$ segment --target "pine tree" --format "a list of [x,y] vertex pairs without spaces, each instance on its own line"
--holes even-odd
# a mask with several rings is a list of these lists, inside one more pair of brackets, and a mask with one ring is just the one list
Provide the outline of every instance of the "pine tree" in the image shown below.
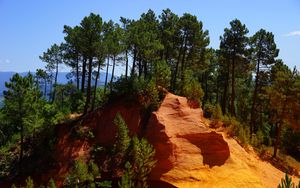
[[10,125],[16,126],[16,130],[20,130],[21,140],[21,145],[19,157],[20,170],[21,174],[23,171],[22,167],[24,150],[24,139],[26,131],[42,125],[42,119],[38,116],[40,115],[39,111],[41,107],[41,94],[38,87],[35,84],[33,75],[29,74],[23,78],[19,74],[15,74],[10,80],[10,82],[6,82],[5,85],[7,89],[4,93],[4,103],[3,110],[6,118]]
[[[246,48],[248,43],[248,39],[246,35],[249,32],[245,25],[241,23],[238,19],[236,19],[230,22],[230,28],[226,28],[225,27],[223,36],[220,37],[221,42],[220,45],[220,49],[222,54],[225,59],[225,63],[227,63],[228,71],[226,79],[227,79],[225,84],[224,87],[224,92],[227,90],[229,82],[229,73],[231,70],[231,94],[230,111],[231,115],[235,116],[236,114],[235,108],[236,84],[236,70],[239,65],[240,64],[246,61],[242,60],[247,57],[247,50]],[[223,104],[224,107],[227,104]],[[231,65],[231,67],[228,66]],[[225,101],[225,96],[224,99]]]
[[269,67],[273,65],[275,63],[275,59],[278,55],[279,51],[276,47],[273,34],[264,30],[263,28],[254,34],[254,36],[250,39],[252,55],[252,59],[255,63],[256,68],[255,71],[255,85],[252,102],[251,112],[250,133],[250,137],[254,131],[254,126],[258,123],[254,120],[258,118],[258,114],[260,114],[263,112],[257,113],[258,109],[259,110],[257,107],[258,93],[263,91],[262,90],[263,84],[263,80],[262,76],[267,72],[269,71]]

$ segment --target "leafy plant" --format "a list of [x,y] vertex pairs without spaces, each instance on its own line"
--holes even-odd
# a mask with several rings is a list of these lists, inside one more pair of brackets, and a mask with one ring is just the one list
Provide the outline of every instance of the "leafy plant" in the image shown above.
[[278,186],[278,188],[300,188],[300,180],[298,184],[299,185],[294,186],[296,185],[292,182],[292,178],[286,173],[284,178],[281,179],[281,182]]
[[132,167],[130,163],[128,162],[126,162],[125,165],[125,172],[121,178],[121,179],[118,183],[119,188],[132,188],[134,187],[133,174]]

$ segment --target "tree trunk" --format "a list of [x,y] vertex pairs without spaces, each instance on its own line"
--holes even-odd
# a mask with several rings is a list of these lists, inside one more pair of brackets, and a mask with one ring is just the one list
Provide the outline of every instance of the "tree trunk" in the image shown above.
[[98,67],[96,76],[95,80],[94,91],[92,105],[91,110],[94,110],[95,102],[96,95],[97,89],[98,79],[100,79],[100,70],[102,59],[103,58],[99,58]]
[[88,71],[88,77],[87,92],[86,101],[84,109],[84,115],[87,114],[87,113],[89,109],[90,102],[91,96],[91,85],[92,69],[92,62],[93,58],[91,57],[89,58]]
[[282,126],[280,122],[277,122],[275,126],[276,126],[275,129],[275,135],[274,146],[274,150],[273,157],[276,158],[278,149],[279,148],[280,136]]
[[81,92],[84,93],[85,89],[85,83],[86,69],[86,63],[87,59],[85,58],[83,59],[82,72],[81,87]]
[[230,109],[231,115],[236,116],[235,111],[235,104],[234,106],[235,98],[235,56],[233,56],[232,59],[232,77],[231,82],[232,80],[231,87],[232,87],[231,90],[232,88],[231,98],[231,102]]
[[218,104],[219,102],[219,83],[218,78],[217,76],[216,85],[216,99],[215,103]]
[[24,143],[24,136],[23,123],[21,123],[21,131],[20,129],[21,133],[21,139],[20,154],[19,161],[20,165],[19,163],[20,166],[19,167],[20,173],[22,176],[23,172],[23,167],[22,169],[23,165],[23,157]]
[[45,77],[44,82],[44,95],[46,99],[47,97],[47,79]]
[[136,49],[134,46],[134,50],[133,63],[131,73],[131,77],[133,77],[135,72],[136,61],[137,51],[136,53]]
[[227,101],[227,96],[228,90],[227,92],[228,88],[229,82],[229,77],[230,71],[229,73],[230,68],[228,64],[227,66],[227,73],[225,79],[223,94],[222,105],[222,111],[224,115],[228,112],[226,111]]
[[126,64],[125,77],[127,81],[128,75],[128,52],[126,49],[125,53],[126,59]]
[[107,59],[107,63],[106,72],[105,82],[104,89],[104,93],[106,93],[107,84],[108,76],[109,63],[109,59],[110,59],[108,55]]
[[185,48],[187,48],[186,45],[187,45],[185,41],[184,46],[183,54],[181,64],[181,81],[183,81],[183,79],[184,75],[183,77],[184,73],[185,69],[184,70],[185,66],[185,58],[187,49]]
[[113,83],[114,75],[115,65],[115,61],[116,57],[114,55],[113,57],[113,61],[112,74],[110,84],[110,92],[112,92]]
[[52,104],[54,102],[56,93],[57,80],[58,74],[58,61],[56,64],[56,70],[54,84],[54,89],[52,95]]
[[51,72],[50,86],[49,99],[48,98],[49,103],[51,99],[51,96],[50,96],[53,90],[53,79],[52,74]]
[[181,57],[182,49],[183,45],[180,46],[182,47],[180,47],[178,56],[175,69],[174,73],[173,82],[172,91],[175,92],[176,86],[177,74],[179,66],[180,59]]
[[141,77],[142,73],[142,64],[140,56],[138,58],[138,67],[139,73],[139,77]]
[[79,59],[77,54],[76,61],[76,87],[78,91],[79,89]]
[[147,63],[148,62],[144,61],[144,76],[145,80],[147,76]]
[[256,72],[255,85],[253,96],[253,101],[251,110],[251,114],[250,131],[250,138],[252,138],[252,135],[254,131],[255,121],[255,111],[257,96],[258,84],[260,69],[259,71],[260,61],[258,60]]

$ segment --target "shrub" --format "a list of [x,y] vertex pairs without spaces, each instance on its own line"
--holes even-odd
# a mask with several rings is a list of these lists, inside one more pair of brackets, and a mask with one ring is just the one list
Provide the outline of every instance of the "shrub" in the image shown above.
[[119,188],[134,188],[133,176],[132,167],[130,163],[128,162],[126,162],[125,167],[125,172],[121,178],[121,179],[118,183]]
[[156,87],[155,82],[154,80],[145,80],[142,76],[141,78],[133,77],[128,80],[123,77],[121,77],[118,81],[114,83],[114,87],[113,94],[119,96],[124,94],[128,95],[133,99],[137,99],[139,103],[143,105],[146,109],[151,109],[151,111],[155,110],[158,108],[159,104],[159,93]]
[[129,132],[126,124],[122,117],[118,112],[114,120],[114,124],[118,127],[118,129],[116,137],[116,141],[114,146],[115,148],[115,152],[123,158],[126,154],[130,144],[131,139],[130,138],[128,134],[128,132]]
[[67,187],[95,187],[101,185],[105,185],[105,187],[111,187],[111,182],[107,181],[100,181],[100,177],[101,177],[98,166],[92,161],[91,162],[90,160],[88,164],[85,163],[81,160],[76,160],[74,166],[72,170],[66,178],[65,183]]
[[206,118],[212,118],[213,113],[214,111],[214,107],[215,109],[214,105],[208,102],[204,104],[204,114]]
[[253,134],[251,141],[251,145],[256,146],[254,147],[259,147],[263,144],[264,140],[264,136],[262,131],[260,130],[258,130],[254,136]]
[[134,161],[134,171],[135,187],[139,187],[137,188],[144,187],[148,187],[147,185],[147,181],[148,177],[150,174],[156,163],[156,160],[154,159],[155,151],[152,145],[147,142],[147,140],[143,139],[139,140],[135,135],[132,140],[132,157]]
[[154,80],[156,84],[156,86],[160,86],[167,89],[170,87],[171,76],[171,72],[170,68],[166,62],[167,61],[159,61],[154,63],[154,70],[153,75],[152,75]]
[[218,103],[217,105],[215,105],[212,116],[214,118],[212,119],[221,120],[223,118],[222,109],[221,111],[221,107]]
[[[152,145],[148,143],[146,139],[138,139],[135,135],[131,140],[128,134],[128,129],[126,124],[122,118],[120,114],[116,114],[115,123],[118,127],[117,139],[115,145],[115,150],[117,159],[119,160],[117,165],[122,164],[125,158],[132,159],[131,164],[128,162],[125,163],[125,170],[124,174],[119,183],[119,187],[147,187],[147,180],[149,175],[151,171],[154,167],[157,161],[154,159],[155,151]],[[127,152],[130,147],[131,151]]]
[[102,88],[97,88],[96,92],[95,101],[96,106],[101,107],[102,107],[107,103],[109,98],[109,94],[105,93],[104,94],[104,89]]
[[26,180],[26,184],[25,188],[34,188],[34,184],[33,181],[30,176],[29,177],[28,176]]
[[156,87],[155,83],[153,80],[149,81],[147,81],[142,78],[141,78],[137,80],[139,81],[134,82],[133,88],[135,92],[139,102],[141,104],[147,109],[149,109],[152,111],[157,109],[159,105],[159,96],[158,91]]
[[56,188],[56,186],[54,180],[51,178],[48,183],[47,186],[47,188]]
[[181,94],[191,100],[195,100],[199,102],[200,105],[201,103],[201,101],[204,95],[204,93],[201,87],[201,84],[196,80],[192,74],[192,71],[188,70],[184,72],[181,90]]
[[234,137],[234,136],[238,138],[239,141],[243,144],[248,144],[249,142],[249,137],[250,133],[248,127],[245,126],[238,121],[234,118],[229,116],[224,116],[223,118],[223,122],[224,124],[227,128],[227,132],[229,136]]
[[83,184],[87,182],[93,181],[93,177],[88,173],[88,166],[81,160],[76,160],[74,166],[72,170],[67,177],[66,182],[67,186],[70,187],[74,187]]
[[278,186],[278,188],[300,188],[300,180],[298,184],[299,185],[294,186],[296,185],[292,182],[292,178],[288,176],[287,172],[285,175],[285,178],[283,178],[282,177],[281,182]]

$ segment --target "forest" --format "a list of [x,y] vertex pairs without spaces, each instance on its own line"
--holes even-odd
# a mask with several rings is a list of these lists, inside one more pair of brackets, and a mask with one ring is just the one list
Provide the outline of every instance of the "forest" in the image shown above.
[[[105,109],[105,105],[117,98],[127,96],[136,100],[143,106],[143,110],[149,117],[152,112],[158,109],[166,90],[175,94],[186,97],[190,100],[197,101],[204,111],[204,116],[211,119],[211,127],[217,128],[224,127],[230,136],[234,137],[243,145],[251,145],[260,155],[290,174],[296,174],[282,156],[291,156],[296,161],[300,161],[300,74],[296,67],[291,69],[278,56],[280,52],[276,45],[273,33],[262,28],[250,36],[246,25],[238,19],[232,20],[224,30],[218,50],[210,47],[209,30],[202,29],[204,24],[196,16],[186,13],[180,16],[166,8],[158,16],[151,9],[144,13],[136,20],[120,17],[120,20],[103,20],[100,15],[92,13],[83,18],[78,25],[73,27],[66,25],[61,29],[65,39],[59,44],[53,44],[40,55],[39,59],[45,63],[45,67],[23,77],[16,73],[5,85],[3,104],[0,110],[0,181],[29,176],[32,171],[32,160],[38,158],[51,159],[53,147],[57,141],[56,130],[60,124],[73,121],[74,117],[79,122],[90,116],[96,109]],[[115,117],[115,124],[119,126],[116,141],[108,152],[113,156],[113,163],[121,169],[122,175],[118,182],[118,187],[147,187],[146,180],[155,164],[154,149],[144,138],[128,135],[128,129],[120,114]],[[111,187],[111,182],[98,177],[99,167],[93,162],[85,163],[79,160],[75,162],[73,170],[69,175],[64,186],[69,187]],[[57,77],[62,65],[68,67],[68,84],[60,84]],[[90,131],[84,132],[79,126],[76,134],[92,138],[94,133]],[[99,77],[101,72],[105,73],[105,86],[99,86]],[[27,187],[33,187],[32,178],[26,178]],[[43,187],[56,187],[52,179]],[[104,149],[100,146],[94,148],[94,152]],[[120,67],[124,67],[125,71],[120,73]]]

